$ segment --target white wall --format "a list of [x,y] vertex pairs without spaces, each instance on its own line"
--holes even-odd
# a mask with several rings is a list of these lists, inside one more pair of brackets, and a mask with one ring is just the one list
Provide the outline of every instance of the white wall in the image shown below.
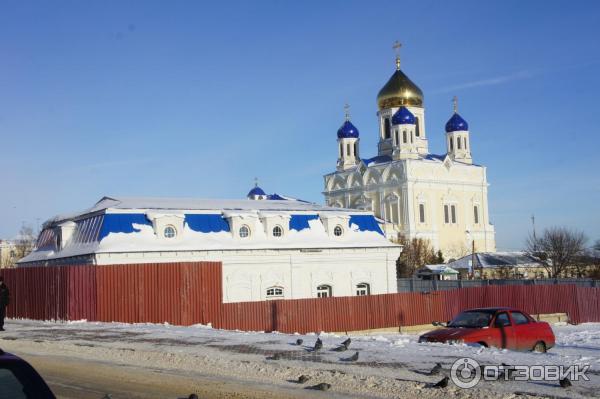
[[395,264],[400,252],[400,247],[386,247],[384,248],[342,248],[315,250],[260,250],[149,252],[127,253],[96,253],[96,261],[99,265],[108,264],[204,261],[221,261],[223,265],[223,302],[237,302],[266,300],[266,288],[273,286],[284,287],[284,299],[316,298],[316,286],[323,284],[331,285],[333,289],[333,296],[356,296],[356,283],[370,283],[371,294],[395,293],[397,289]]

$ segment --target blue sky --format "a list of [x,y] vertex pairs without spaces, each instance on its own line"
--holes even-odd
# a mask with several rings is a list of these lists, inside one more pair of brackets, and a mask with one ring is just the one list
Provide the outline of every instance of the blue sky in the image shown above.
[[13,237],[23,222],[33,225],[55,214],[87,208],[104,195],[133,195],[231,198],[243,198],[257,176],[264,190],[322,202],[322,175],[335,169],[336,131],[343,121],[343,103],[350,102],[353,122],[361,132],[361,153],[366,157],[375,155],[377,137],[376,94],[394,71],[393,41],[400,40],[403,71],[424,90],[427,128],[431,152],[444,153],[444,124],[451,114],[451,97],[458,95],[460,113],[470,124],[474,161],[488,166],[491,220],[496,225],[498,249],[521,249],[534,213],[538,227],[563,225],[583,230],[593,240],[600,238],[599,116],[600,63],[600,3],[556,1],[352,2],[230,2],[160,1],[44,2],[4,1],[0,4],[0,161],[2,188],[0,192],[0,237]]

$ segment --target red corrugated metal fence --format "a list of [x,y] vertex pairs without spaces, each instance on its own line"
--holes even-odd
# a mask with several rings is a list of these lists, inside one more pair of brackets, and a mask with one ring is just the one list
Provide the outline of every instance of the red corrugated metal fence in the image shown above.
[[463,309],[494,306],[512,306],[533,314],[566,313],[574,323],[600,321],[600,288],[585,288],[572,285],[528,285],[476,287],[426,293],[405,293],[378,295],[234,303],[222,303],[222,275],[221,264],[217,262],[194,262],[190,263],[142,264],[102,266],[74,266],[27,268],[1,270],[11,291],[11,303],[8,309],[8,317],[47,320],[73,320],[168,323],[183,325],[211,323],[214,327],[229,329],[290,332],[349,331],[428,324],[435,320],[446,321]]

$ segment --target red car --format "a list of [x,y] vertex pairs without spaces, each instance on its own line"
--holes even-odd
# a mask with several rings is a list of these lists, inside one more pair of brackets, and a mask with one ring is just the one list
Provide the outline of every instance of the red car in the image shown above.
[[467,310],[461,313],[441,329],[434,330],[424,334],[419,338],[419,342],[464,343],[470,343],[479,344],[486,347],[494,347],[525,351],[531,350],[544,353],[555,345],[555,337],[549,323],[537,321],[526,313],[517,309],[504,307],[505,308],[483,308]]

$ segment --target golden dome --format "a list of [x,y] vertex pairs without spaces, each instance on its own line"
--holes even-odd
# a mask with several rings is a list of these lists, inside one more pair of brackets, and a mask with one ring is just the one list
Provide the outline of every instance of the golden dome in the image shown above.
[[404,106],[412,106],[423,107],[423,94],[420,88],[409,79],[399,68],[399,63],[397,59],[398,68],[377,95],[377,102],[379,109]]

